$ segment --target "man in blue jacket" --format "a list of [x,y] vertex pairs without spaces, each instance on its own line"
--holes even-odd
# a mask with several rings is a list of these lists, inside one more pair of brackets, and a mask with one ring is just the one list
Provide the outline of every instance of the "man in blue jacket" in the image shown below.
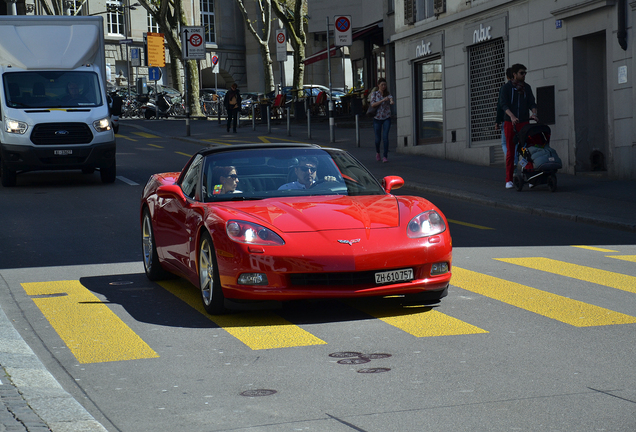
[[498,105],[504,112],[504,131],[506,138],[507,151],[506,154],[506,188],[513,188],[514,162],[514,151],[515,153],[514,137],[515,133],[521,129],[524,125],[528,124],[530,119],[538,120],[536,113],[536,102],[530,86],[525,81],[527,69],[523,64],[513,64],[511,68],[513,79],[509,81],[500,89]]

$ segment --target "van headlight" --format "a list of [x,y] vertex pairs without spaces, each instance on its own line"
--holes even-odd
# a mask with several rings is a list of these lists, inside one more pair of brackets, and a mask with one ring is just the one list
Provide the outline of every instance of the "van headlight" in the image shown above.
[[93,125],[95,129],[99,132],[103,132],[107,131],[111,129],[111,124],[109,119],[108,118],[104,118],[93,122]]
[[28,124],[25,122],[14,120],[9,118],[5,118],[4,125],[5,131],[9,133],[22,134],[26,133],[28,129]]

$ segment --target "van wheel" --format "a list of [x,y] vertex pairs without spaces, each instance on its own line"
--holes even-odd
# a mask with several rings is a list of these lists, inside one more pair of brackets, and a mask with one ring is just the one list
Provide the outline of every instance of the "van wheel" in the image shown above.
[[100,171],[100,176],[102,183],[114,183],[116,179],[116,164],[114,161],[110,166],[101,168]]
[[16,185],[17,179],[17,173],[11,170],[6,166],[3,161],[0,168],[2,173],[1,177],[2,187],[12,187]]

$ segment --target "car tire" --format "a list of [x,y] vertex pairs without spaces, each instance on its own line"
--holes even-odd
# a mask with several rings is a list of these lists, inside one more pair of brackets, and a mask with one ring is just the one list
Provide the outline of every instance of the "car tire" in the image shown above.
[[218,315],[227,312],[224,305],[225,299],[220,282],[215,251],[210,234],[206,232],[202,235],[199,247],[198,262],[199,286],[203,305],[206,312],[212,315]]
[[152,281],[156,281],[166,279],[171,276],[168,272],[164,270],[160,263],[156,247],[154,232],[152,225],[152,222],[149,210],[146,208],[143,213],[142,220],[142,225],[141,229],[142,233],[142,254],[144,267],[147,278]]
[[113,162],[110,166],[106,167],[100,168],[100,176],[102,183],[114,183],[116,179],[116,162]]
[[9,169],[3,161],[0,167],[2,173],[1,176],[2,187],[12,187],[16,185],[17,179],[17,173]]

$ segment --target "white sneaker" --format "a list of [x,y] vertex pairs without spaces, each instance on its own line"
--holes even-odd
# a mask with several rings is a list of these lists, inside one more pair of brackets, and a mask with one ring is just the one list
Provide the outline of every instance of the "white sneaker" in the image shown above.
[[513,182],[510,181],[505,183],[507,184],[505,185],[506,189],[510,189],[514,187]]

